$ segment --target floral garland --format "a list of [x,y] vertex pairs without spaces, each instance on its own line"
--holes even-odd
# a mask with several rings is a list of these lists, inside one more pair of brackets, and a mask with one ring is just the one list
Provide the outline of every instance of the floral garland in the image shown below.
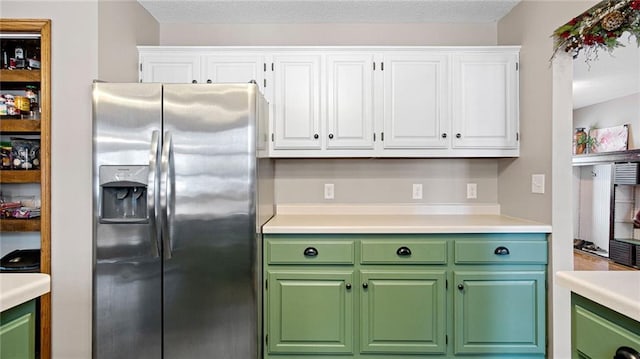
[[597,4],[583,13],[557,29],[553,32],[554,44],[553,59],[560,50],[571,54],[575,60],[581,50],[585,50],[586,60],[587,62],[598,58],[598,50],[604,50],[610,53],[617,47],[624,46],[618,39],[625,31],[636,37],[636,42],[640,48],[640,0],[605,0]]

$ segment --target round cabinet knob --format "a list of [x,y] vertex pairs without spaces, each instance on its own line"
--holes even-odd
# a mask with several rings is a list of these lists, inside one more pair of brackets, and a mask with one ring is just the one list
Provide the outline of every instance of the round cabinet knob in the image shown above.
[[457,288],[460,290],[463,290],[464,289],[464,285],[462,284],[458,284]]
[[305,249],[303,253],[305,257],[314,257],[318,255],[318,251],[316,248],[312,247],[309,247]]
[[410,256],[411,254],[411,250],[407,247],[403,246],[403,247],[398,248],[397,252],[396,252],[398,256]]
[[212,82],[211,78],[210,80],[209,78],[206,82],[209,84],[213,83]]
[[459,133],[457,133],[456,135],[456,139],[457,137],[458,139],[462,137],[463,136]]
[[509,249],[506,247],[502,246],[495,248],[494,254],[499,255],[509,255],[510,253]]
[[346,289],[349,290],[352,288],[352,285],[349,283],[346,284]]
[[366,289],[368,288],[368,282],[367,284],[366,282],[362,284],[362,286],[365,290]]
[[333,139],[334,135],[330,133],[329,136],[328,134],[329,139]]
[[313,138],[316,139],[320,138],[319,137],[319,135],[318,134],[314,134]]
[[618,348],[613,359],[640,359],[640,353],[634,349],[632,348],[623,346]]
[[441,137],[443,138],[447,138],[447,134],[446,133],[442,133]]
[[197,83],[197,80],[192,80],[192,83],[195,84]]

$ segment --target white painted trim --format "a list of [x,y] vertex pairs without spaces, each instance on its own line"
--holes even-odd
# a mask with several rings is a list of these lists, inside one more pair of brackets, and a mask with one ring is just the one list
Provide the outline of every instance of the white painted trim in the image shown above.
[[277,204],[276,213],[282,215],[387,215],[500,215],[500,205],[491,203],[477,204],[442,204],[420,205],[399,203],[397,204]]

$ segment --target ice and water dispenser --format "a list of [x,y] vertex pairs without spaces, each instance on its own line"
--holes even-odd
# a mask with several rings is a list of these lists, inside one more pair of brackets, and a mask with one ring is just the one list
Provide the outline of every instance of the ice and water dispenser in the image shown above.
[[110,166],[102,165],[99,171],[100,195],[100,223],[148,223],[147,198],[148,166],[144,165],[114,166]]

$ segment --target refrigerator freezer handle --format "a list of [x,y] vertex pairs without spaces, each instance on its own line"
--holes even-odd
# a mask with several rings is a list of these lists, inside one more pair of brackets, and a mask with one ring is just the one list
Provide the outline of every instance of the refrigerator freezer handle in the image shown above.
[[158,203],[158,190],[157,186],[158,182],[158,163],[160,152],[160,135],[159,131],[152,131],[151,145],[149,159],[149,166],[147,188],[147,208],[150,227],[150,238],[154,257],[160,257],[161,245],[159,236],[158,215],[157,207]]
[[162,215],[161,226],[161,235],[162,239],[165,259],[171,259],[172,255],[172,247],[170,221],[172,216],[171,209],[172,211],[171,204],[168,202],[173,198],[172,168],[171,169],[173,149],[172,140],[172,136],[171,132],[167,131],[164,136],[161,158],[160,172],[160,180],[161,186],[160,195],[161,217]]

